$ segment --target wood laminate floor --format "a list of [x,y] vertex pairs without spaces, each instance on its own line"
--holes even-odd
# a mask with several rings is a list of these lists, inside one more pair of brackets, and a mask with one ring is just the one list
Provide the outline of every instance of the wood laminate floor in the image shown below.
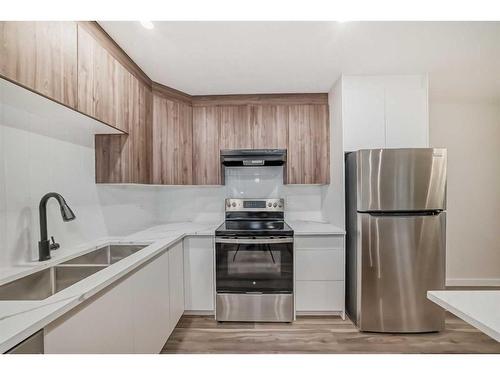
[[455,316],[447,313],[445,330],[439,333],[415,334],[390,334],[360,333],[348,319],[344,321],[339,317],[330,316],[314,317],[300,317],[292,323],[217,323],[212,316],[183,316],[162,350],[162,353],[356,353],[500,353],[500,343],[494,340]]

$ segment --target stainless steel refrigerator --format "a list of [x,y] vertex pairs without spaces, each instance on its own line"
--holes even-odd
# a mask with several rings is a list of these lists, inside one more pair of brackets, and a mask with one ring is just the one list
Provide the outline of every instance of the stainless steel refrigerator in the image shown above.
[[360,330],[376,332],[428,332],[441,330],[444,326],[444,311],[426,298],[426,291],[444,289],[445,283],[445,273],[446,181],[447,154],[445,149],[381,149],[361,150],[346,154],[346,306],[348,315]]

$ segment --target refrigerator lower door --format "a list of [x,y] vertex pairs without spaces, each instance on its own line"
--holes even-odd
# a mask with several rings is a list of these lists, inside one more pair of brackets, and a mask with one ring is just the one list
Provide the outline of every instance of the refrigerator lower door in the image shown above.
[[444,311],[426,298],[427,291],[445,289],[445,236],[446,214],[442,212],[434,215],[377,215],[365,213],[358,214],[359,241],[358,246],[360,281],[358,288],[359,327],[362,331],[385,332],[425,332],[438,331],[444,329]]

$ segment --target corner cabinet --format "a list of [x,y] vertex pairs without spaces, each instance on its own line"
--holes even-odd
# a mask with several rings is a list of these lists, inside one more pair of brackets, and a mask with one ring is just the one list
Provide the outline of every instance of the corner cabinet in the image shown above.
[[335,86],[341,90],[342,106],[342,119],[344,151],[354,151],[359,149],[376,148],[395,148],[428,147],[429,143],[428,88],[428,79],[426,75],[405,75],[403,76],[342,76],[340,85]]
[[126,114],[128,126],[128,135],[95,135],[96,183],[131,183],[146,184],[150,183],[152,154],[151,145],[151,133],[152,93],[149,87],[135,77],[131,77],[128,89],[128,110]]
[[193,174],[192,169],[193,165],[192,156],[193,152],[192,145],[193,134],[192,115],[192,109],[191,105],[182,101],[172,99],[155,90],[153,92],[152,149],[153,153],[152,168],[152,184],[180,185],[191,185],[193,182]]
[[0,21],[0,76],[12,81],[62,104],[73,108],[77,108],[77,24],[73,22],[40,22],[24,21],[20,22],[6,21]]
[[183,249],[182,240],[170,248],[90,298],[44,328],[45,354],[100,354],[159,353],[178,322],[184,310],[183,285],[184,280],[182,255]]

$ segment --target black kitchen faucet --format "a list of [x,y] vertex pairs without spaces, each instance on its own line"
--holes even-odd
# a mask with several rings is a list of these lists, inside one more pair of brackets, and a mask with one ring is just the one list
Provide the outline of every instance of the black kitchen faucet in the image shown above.
[[46,207],[47,201],[51,198],[55,198],[58,202],[60,206],[61,215],[64,221],[66,222],[74,220],[76,216],[67,204],[64,198],[60,194],[53,192],[51,192],[44,195],[41,200],[39,206],[40,230],[41,239],[38,244],[39,248],[39,261],[43,261],[47,260],[51,258],[50,250],[58,249],[60,245],[56,243],[52,236],[52,244],[49,242],[47,232],[47,220]]

